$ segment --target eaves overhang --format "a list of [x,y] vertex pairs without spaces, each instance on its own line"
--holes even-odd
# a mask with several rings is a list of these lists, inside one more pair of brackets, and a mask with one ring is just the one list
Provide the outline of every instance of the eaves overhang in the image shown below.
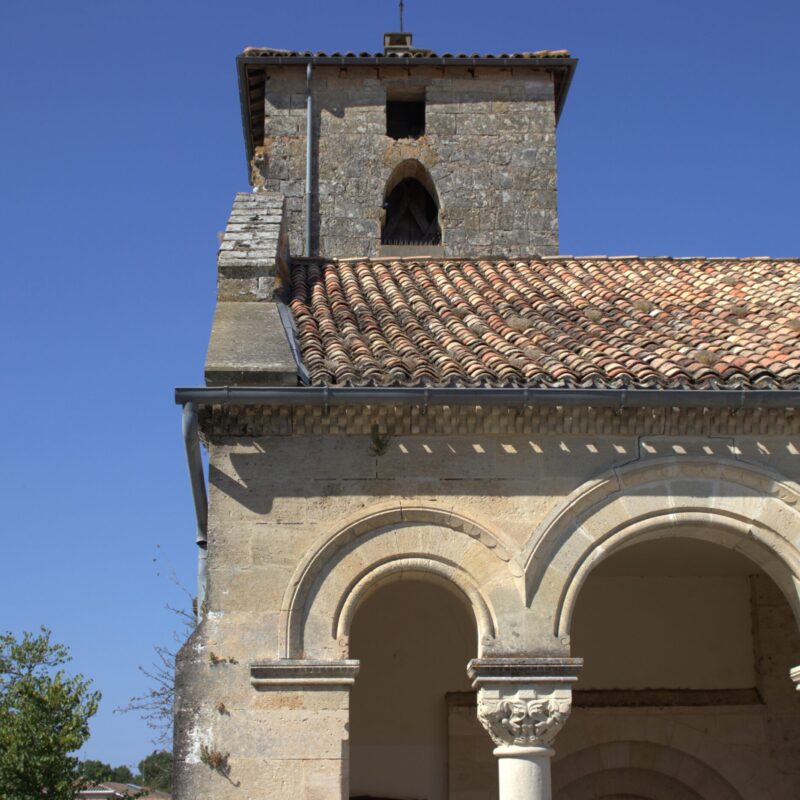
[[485,67],[507,69],[519,69],[550,72],[554,77],[556,123],[559,120],[578,61],[574,58],[561,56],[555,57],[506,56],[428,55],[317,55],[313,54],[267,55],[250,54],[245,50],[236,60],[248,173],[256,146],[264,134],[264,91],[267,70],[271,67],[295,66],[305,68],[309,65],[324,67],[356,68],[361,67],[401,67],[411,69],[422,67],[456,68],[470,68]]

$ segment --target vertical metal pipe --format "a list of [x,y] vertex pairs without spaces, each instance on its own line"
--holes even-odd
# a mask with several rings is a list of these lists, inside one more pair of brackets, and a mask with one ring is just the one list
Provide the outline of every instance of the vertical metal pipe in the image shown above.
[[198,565],[197,610],[196,614],[198,623],[203,619],[206,597],[207,575],[206,565],[207,557],[208,504],[202,460],[197,411],[195,402],[188,402],[183,406],[182,428],[196,517],[196,541],[198,548]]
[[305,202],[305,256],[311,256],[312,216],[312,153],[313,119],[312,74],[313,67],[310,61],[307,66],[306,77],[307,109],[306,155]]

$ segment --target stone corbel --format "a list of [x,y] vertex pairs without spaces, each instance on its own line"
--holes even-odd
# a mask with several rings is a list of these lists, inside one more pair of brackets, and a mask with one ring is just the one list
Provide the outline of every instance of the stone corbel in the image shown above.
[[352,686],[359,669],[359,661],[354,659],[331,661],[296,659],[281,659],[254,662],[250,663],[251,684],[258,690],[268,689],[272,687],[322,687],[348,689]]

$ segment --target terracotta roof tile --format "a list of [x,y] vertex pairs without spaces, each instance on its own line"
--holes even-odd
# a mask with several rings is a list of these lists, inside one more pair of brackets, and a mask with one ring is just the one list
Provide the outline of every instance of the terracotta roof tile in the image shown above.
[[298,262],[292,267],[291,303],[303,360],[314,385],[504,386],[608,388],[800,388],[800,261],[760,259],[579,258],[566,256],[523,261],[483,260]]
[[564,49],[554,50],[543,50],[492,54],[468,53],[439,53],[423,48],[411,48],[407,50],[398,52],[336,51],[330,53],[322,51],[304,51],[258,47],[246,47],[243,52],[244,56],[267,57],[303,58],[354,58],[373,59],[377,58],[404,59],[434,58],[473,59],[530,59],[553,58],[570,58],[570,52]]

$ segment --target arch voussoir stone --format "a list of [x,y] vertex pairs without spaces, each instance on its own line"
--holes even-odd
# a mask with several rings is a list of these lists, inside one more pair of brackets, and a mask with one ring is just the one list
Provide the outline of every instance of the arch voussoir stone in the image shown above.
[[284,595],[280,622],[283,639],[282,654],[284,658],[340,658],[347,655],[350,623],[359,605],[372,591],[388,582],[413,578],[438,582],[458,595],[472,608],[479,636],[479,654],[496,639],[502,626],[502,610],[496,609],[489,595],[499,582],[517,588],[502,598],[515,620],[524,606],[524,578],[514,546],[486,528],[449,510],[416,507],[383,509],[358,518],[319,541],[298,567]]
[[707,799],[676,779],[651,770],[643,769],[608,769],[579,779],[567,786],[559,792],[558,797],[562,800],[705,800]]
[[660,800],[740,800],[741,796],[726,779],[710,765],[691,753],[673,746],[649,741],[622,741],[605,742],[589,746],[558,759],[554,767],[553,794],[566,800],[595,800],[600,797],[632,796]]
[[676,535],[700,538],[740,551],[768,573],[784,591],[800,624],[800,487],[758,465],[741,462],[677,457],[630,463],[577,490],[538,528],[524,554],[526,599],[535,615],[545,618],[550,614],[552,634],[562,646],[568,644],[572,610],[580,589],[591,569],[615,551],[639,542]]

